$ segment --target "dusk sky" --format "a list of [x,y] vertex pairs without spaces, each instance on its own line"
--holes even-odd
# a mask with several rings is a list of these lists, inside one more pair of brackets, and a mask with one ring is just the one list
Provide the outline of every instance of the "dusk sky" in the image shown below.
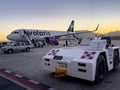
[[101,33],[107,33],[113,31],[120,31],[120,0],[0,0],[0,41],[8,40],[6,38],[7,34],[11,33],[13,30],[18,29],[24,28],[29,29],[57,30],[59,30],[66,31],[71,21],[71,20],[75,20],[75,30],[93,30],[96,28],[97,24],[100,24],[99,30],[96,32]]

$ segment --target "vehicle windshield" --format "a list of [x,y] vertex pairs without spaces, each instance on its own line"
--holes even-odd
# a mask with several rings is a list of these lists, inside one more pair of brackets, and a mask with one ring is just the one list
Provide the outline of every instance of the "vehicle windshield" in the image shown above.
[[15,44],[16,43],[12,42],[11,43],[6,46],[14,46]]
[[80,46],[89,46],[89,44],[91,40],[92,39],[87,38],[83,38],[85,39],[82,39],[79,45]]

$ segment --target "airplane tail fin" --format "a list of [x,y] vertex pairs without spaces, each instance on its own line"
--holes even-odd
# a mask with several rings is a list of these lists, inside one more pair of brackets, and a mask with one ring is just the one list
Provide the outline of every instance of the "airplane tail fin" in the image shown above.
[[68,32],[74,32],[74,21],[73,19],[67,31]]

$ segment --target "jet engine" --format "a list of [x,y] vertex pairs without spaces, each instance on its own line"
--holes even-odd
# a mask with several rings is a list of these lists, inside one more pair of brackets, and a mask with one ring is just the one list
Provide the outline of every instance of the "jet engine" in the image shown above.
[[46,37],[45,40],[47,44],[56,45],[58,45],[59,44],[56,38],[54,37]]

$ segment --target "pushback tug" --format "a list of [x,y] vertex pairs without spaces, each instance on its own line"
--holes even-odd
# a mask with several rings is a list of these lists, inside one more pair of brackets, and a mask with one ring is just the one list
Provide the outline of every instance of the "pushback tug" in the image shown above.
[[48,71],[53,72],[54,72],[56,77],[59,77],[67,75],[70,76],[87,80],[92,81],[101,82],[104,78],[105,75],[107,71],[115,70],[116,71],[118,69],[120,57],[120,51],[119,47],[114,47],[116,46],[111,45],[111,41],[110,37],[105,37],[105,36],[98,39],[95,39],[90,41],[89,45],[87,45],[81,44],[81,45],[76,47],[60,48],[55,48],[51,50],[42,58],[43,60],[43,68]]

